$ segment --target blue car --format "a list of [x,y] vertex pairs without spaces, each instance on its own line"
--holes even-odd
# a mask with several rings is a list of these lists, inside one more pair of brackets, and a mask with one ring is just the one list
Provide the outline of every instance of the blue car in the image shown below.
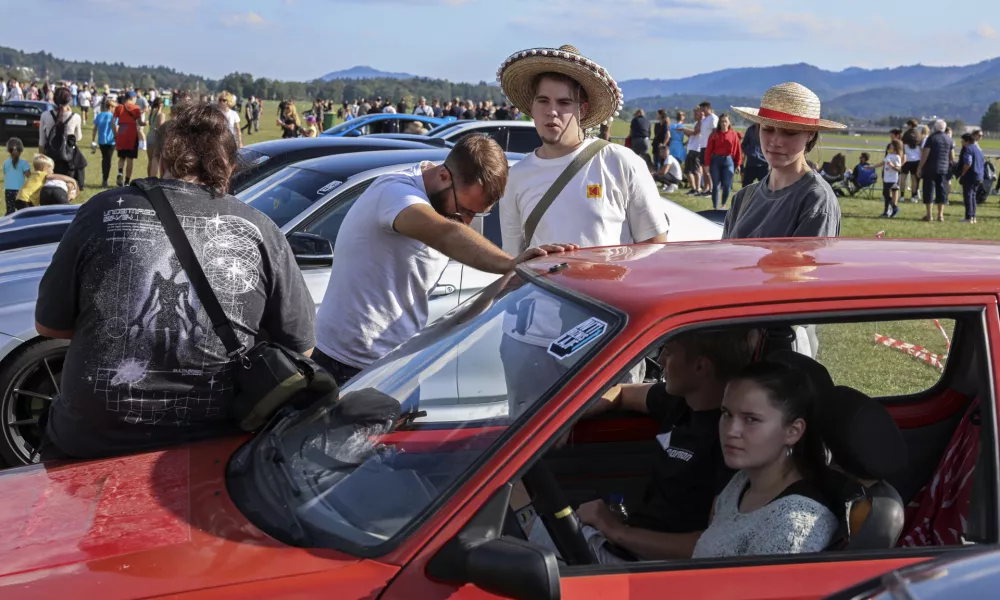
[[420,133],[409,129],[414,123],[419,124],[424,133],[448,122],[455,121],[454,117],[435,118],[418,115],[390,113],[377,113],[359,117],[335,126],[325,131],[321,135],[327,136],[354,137],[378,133]]

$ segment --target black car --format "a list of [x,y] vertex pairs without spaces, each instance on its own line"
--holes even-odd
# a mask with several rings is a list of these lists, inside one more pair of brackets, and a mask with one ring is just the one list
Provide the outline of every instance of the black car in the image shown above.
[[[417,145],[418,149],[344,153],[301,161],[277,168],[269,175],[262,176],[234,195],[269,216],[280,228],[294,220],[353,175],[372,169],[400,164],[445,160],[450,150]],[[80,205],[63,205],[23,209],[8,217],[0,218],[0,251],[57,242],[61,239]],[[525,155],[506,153],[510,160],[520,160]]]
[[52,243],[60,241],[67,227],[74,217],[80,205],[55,205],[51,206],[33,207],[20,210],[8,216],[0,217],[0,251],[23,247]]
[[0,104],[0,144],[5,144],[10,137],[18,137],[26,147],[39,145],[40,118],[42,114],[56,108],[54,104],[42,101],[33,101],[15,100]]
[[321,136],[316,138],[294,138],[273,140],[250,145],[240,149],[240,167],[230,182],[230,193],[236,194],[286,166],[303,160],[346,153],[358,153],[385,150],[408,150],[432,148],[440,145],[417,140],[377,139]]

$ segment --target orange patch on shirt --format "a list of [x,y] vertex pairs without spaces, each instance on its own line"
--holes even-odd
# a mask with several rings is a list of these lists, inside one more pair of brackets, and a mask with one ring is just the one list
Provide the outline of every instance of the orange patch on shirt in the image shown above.
[[588,199],[599,199],[603,197],[602,189],[602,185],[598,184],[587,184],[587,195]]

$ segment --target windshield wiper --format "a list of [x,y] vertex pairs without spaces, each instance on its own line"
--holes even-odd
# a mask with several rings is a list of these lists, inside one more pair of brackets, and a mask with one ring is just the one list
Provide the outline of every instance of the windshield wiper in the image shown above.
[[271,454],[270,461],[282,475],[289,488],[287,488],[276,481],[272,487],[280,497],[280,501],[287,507],[286,515],[289,522],[288,532],[295,544],[301,546],[307,546],[312,544],[311,537],[305,529],[296,511],[295,499],[301,496],[302,490],[295,480],[293,475],[291,466],[279,440],[280,435],[293,419],[288,418],[273,429],[264,440]]

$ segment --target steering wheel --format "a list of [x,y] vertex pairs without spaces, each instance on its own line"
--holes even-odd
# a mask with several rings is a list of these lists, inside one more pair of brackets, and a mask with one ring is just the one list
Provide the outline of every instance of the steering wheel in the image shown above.
[[538,461],[524,476],[522,480],[531,498],[536,511],[550,534],[561,557],[570,565],[589,565],[597,562],[582,532],[582,524],[566,498],[548,467]]

